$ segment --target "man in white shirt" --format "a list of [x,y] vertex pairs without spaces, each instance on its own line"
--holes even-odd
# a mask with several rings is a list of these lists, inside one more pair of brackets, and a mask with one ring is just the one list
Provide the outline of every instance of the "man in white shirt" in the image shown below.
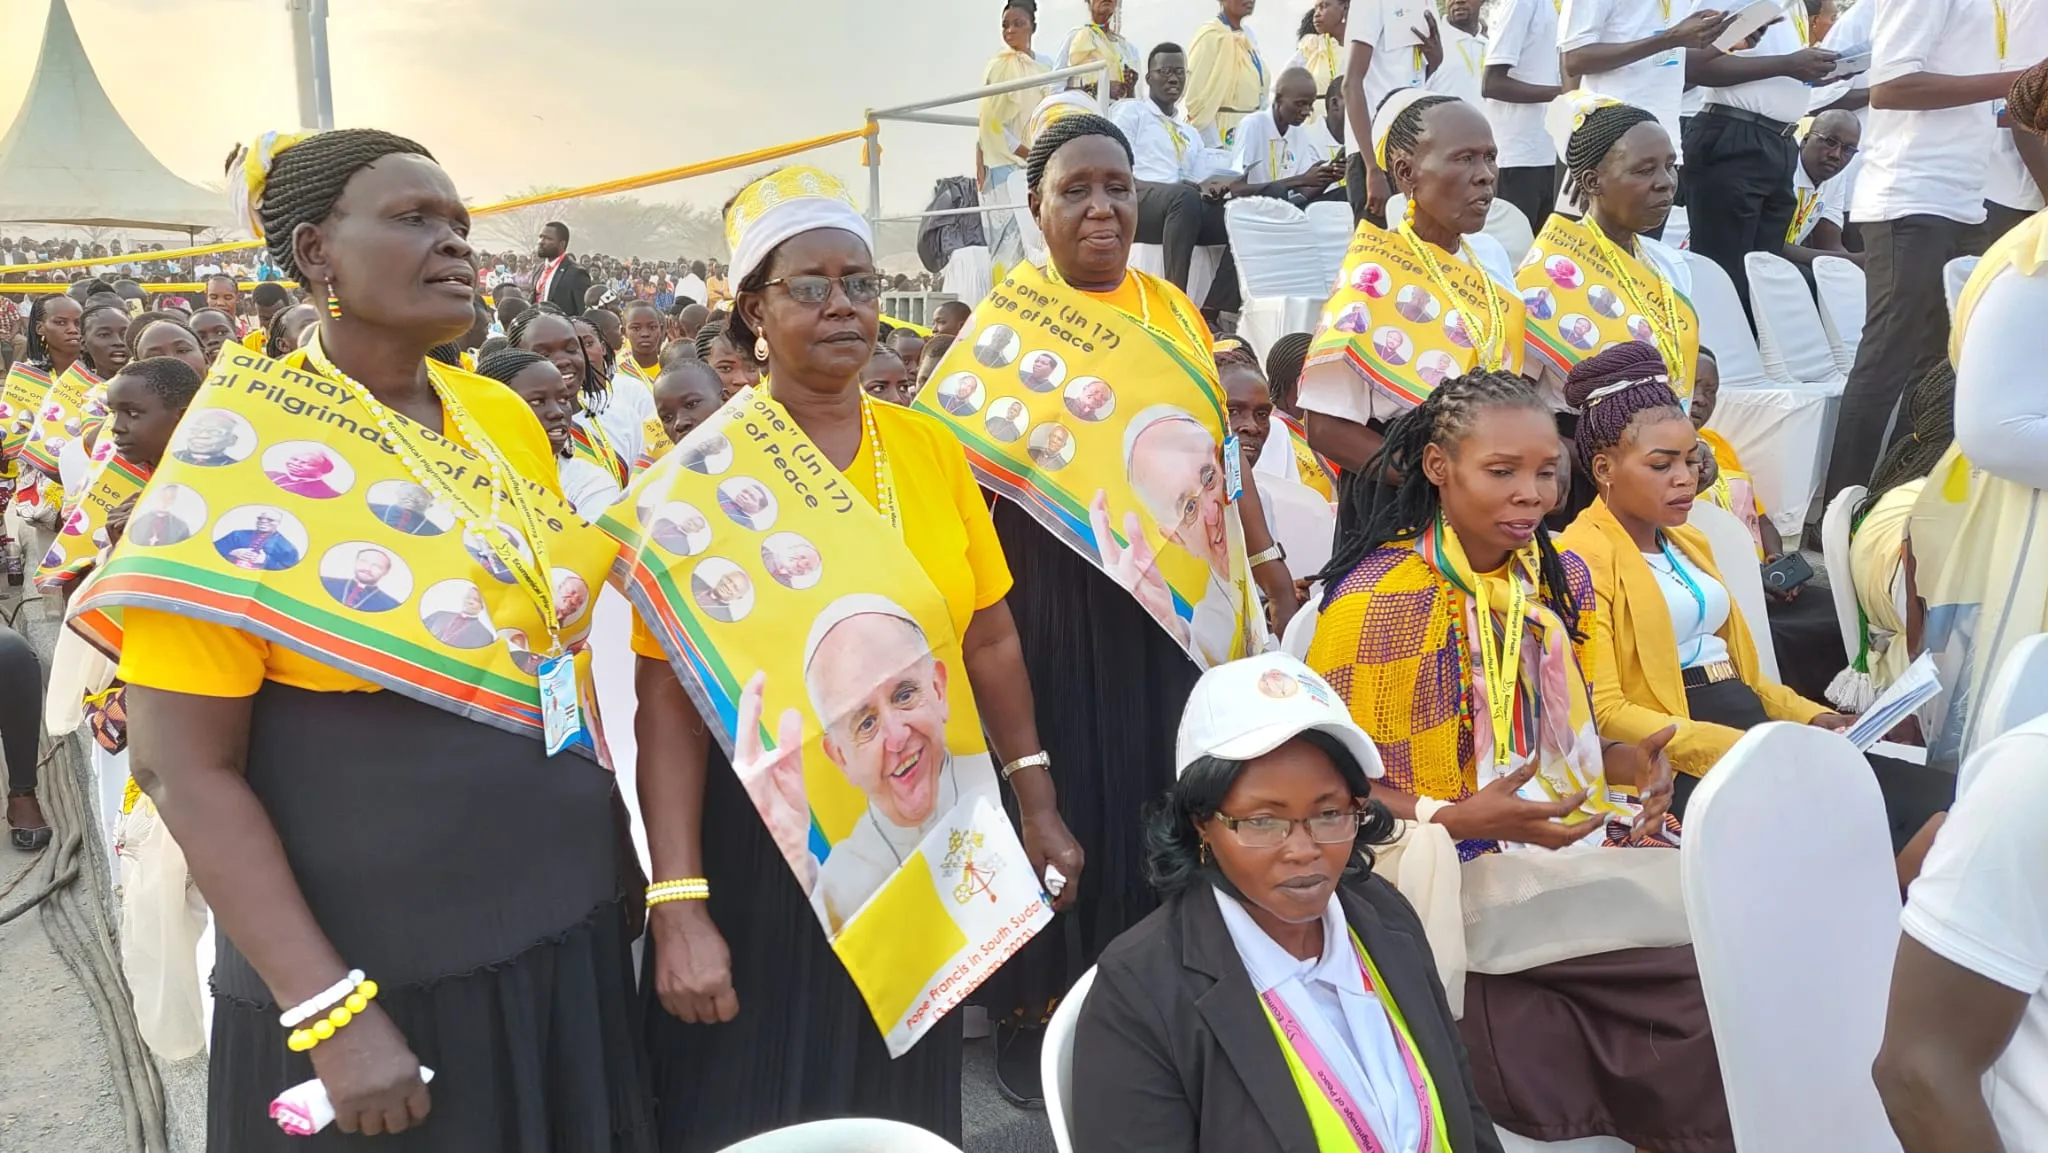
[[1355,216],[1384,225],[1385,204],[1391,191],[1386,177],[1371,157],[1372,124],[1382,102],[1397,89],[1421,85],[1441,62],[1441,40],[1436,31],[1435,17],[1426,0],[1362,0],[1353,5],[1346,24],[1349,43],[1343,90],[1348,149],[1351,154],[1346,183]]
[[1436,30],[1441,39],[1441,65],[1432,70],[1424,85],[1428,91],[1449,95],[1482,108],[1482,76],[1487,50],[1487,41],[1481,28],[1479,0],[1444,0],[1442,20],[1436,22]]
[[2001,72],[1992,0],[1880,0],[1875,15],[1867,147],[1850,211],[1861,229],[1869,287],[1864,337],[1844,390],[1822,503],[1852,484],[1866,484],[1884,445],[1884,430],[1907,382],[1919,379],[1945,359],[1950,329],[1942,271],[1952,258],[1984,252],[1986,167],[1997,133],[1992,102],[2003,97],[2019,73]]
[[[2047,205],[2042,191],[2048,187],[2048,147],[2039,136],[2006,124],[2001,103],[1999,123],[1989,164],[1985,194],[1987,217],[1987,245]],[[2025,68],[2048,57],[2048,10],[2040,0],[2002,0],[2006,30],[2002,67]]]
[[1651,112],[1665,128],[1683,158],[1680,113],[1686,78],[1686,52],[1690,49],[1707,49],[1734,17],[1714,9],[1691,10],[1691,0],[1561,0],[1558,42],[1564,73],[1577,81],[1565,85],[1603,94]]
[[1799,161],[1794,174],[1795,213],[1785,236],[1784,257],[1805,267],[1820,255],[1836,256],[1862,264],[1862,253],[1847,251],[1842,237],[1846,213],[1847,167],[1859,150],[1862,128],[1853,113],[1836,108],[1816,116],[1799,148]]
[[1238,126],[1236,166],[1242,177],[1232,188],[1232,196],[1252,195],[1284,199],[1301,206],[1320,197],[1341,175],[1325,153],[1318,152],[1305,125],[1314,109],[1317,94],[1313,76],[1304,68],[1289,68],[1276,81],[1271,109],[1250,115]]
[[[1177,44],[1162,43],[1148,55],[1146,76],[1147,98],[1122,101],[1113,107],[1110,117],[1125,134],[1134,153],[1134,171],[1139,184],[1137,242],[1163,247],[1165,279],[1186,291],[1194,248],[1199,245],[1228,245],[1224,201],[1232,177],[1206,175],[1199,166],[1205,153],[1199,133],[1177,108],[1187,80],[1186,54]],[[1217,312],[1236,311],[1239,301],[1235,263],[1226,252],[1220,261],[1206,302],[1198,302],[1212,322]]]
[[1882,1047],[1872,1072],[1888,1115],[1905,1153],[2037,1153],[2048,1148],[2048,889],[2048,839],[2040,835],[2048,816],[2048,717],[2009,731],[1974,754],[1965,772],[1971,776],[1909,889]]
[[1497,29],[1486,53],[1482,85],[1486,114],[1493,127],[1498,154],[1499,176],[1497,195],[1522,211],[1534,231],[1540,232],[1555,206],[1558,189],[1554,145],[1543,124],[1547,105],[1561,92],[1558,45],[1558,8],[1549,0],[1509,0],[1496,15]]
[[685,298],[695,303],[708,304],[708,288],[706,278],[706,264],[700,260],[692,263],[687,274],[677,281],[675,291],[676,297]]
[[1796,210],[1793,181],[1799,150],[1792,137],[1806,111],[1811,84],[1832,73],[1835,53],[1805,45],[1805,0],[1788,0],[1793,10],[1758,32],[1745,44],[1726,54],[1710,47],[1687,53],[1686,78],[1704,89],[1702,110],[1686,124],[1680,183],[1688,218],[1691,249],[1726,270],[1747,310],[1749,284],[1743,260],[1749,251],[1779,252]]

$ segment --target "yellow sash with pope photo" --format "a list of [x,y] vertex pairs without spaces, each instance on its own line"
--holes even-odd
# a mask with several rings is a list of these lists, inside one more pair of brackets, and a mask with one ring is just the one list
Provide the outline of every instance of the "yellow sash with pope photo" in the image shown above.
[[150,468],[130,463],[116,453],[97,468],[39,566],[34,578],[36,587],[45,592],[57,591],[74,583],[93,567],[100,551],[110,543],[107,528],[109,516],[122,505],[142,492],[151,474]]
[[[539,483],[510,471],[496,451],[482,456],[389,410],[369,411],[349,385],[313,374],[303,349],[275,362],[230,344],[192,402],[103,571],[72,606],[71,626],[111,655],[120,651],[120,610],[135,605],[236,628],[397,693],[509,731],[542,737],[539,667],[557,641],[583,665],[595,583],[603,579],[617,547]],[[451,390],[441,389],[448,429],[460,432],[469,419]],[[418,451],[419,472],[392,445],[400,437]],[[462,371],[432,364],[436,377]]]
[[1511,293],[1485,273],[1466,249],[1459,259],[1417,238],[1406,226],[1391,231],[1362,220],[1358,225],[1304,367],[1304,378],[1336,373],[1360,379],[1404,408],[1420,405],[1442,382],[1477,368],[1518,372],[1522,365],[1523,311]]
[[1004,809],[947,603],[890,521],[840,474],[763,387],[742,391],[642,474],[598,524],[622,545],[612,577],[659,640],[684,687],[718,737],[895,1056],[901,1054],[1051,919],[1050,907]]
[[24,455],[41,471],[54,478],[59,476],[61,452],[70,442],[82,436],[88,421],[106,416],[102,379],[90,370],[81,359],[53,381],[39,405],[34,427],[23,449]]
[[50,390],[52,379],[48,372],[18,360],[10,368],[5,381],[4,389],[0,389],[0,426],[4,426],[4,438],[0,438],[0,458],[11,469],[24,448],[35,425],[41,403]]
[[1672,379],[1673,389],[1683,401],[1690,398],[1701,333],[1690,299],[1637,256],[1623,251],[1593,224],[1554,214],[1539,234],[1516,276],[1527,317],[1527,342],[1531,355],[1552,364],[1562,373],[1599,351],[1633,339],[1658,350]]
[[1209,667],[1252,653],[1264,627],[1249,577],[1238,511],[1227,482],[1225,405],[1201,321],[1172,287],[1135,270],[1137,314],[1071,288],[1029,264],[1020,266],[980,304],[914,406],[944,422],[959,438],[981,483],[1023,506],[1053,535],[1088,558],[1134,597],[1201,667]]

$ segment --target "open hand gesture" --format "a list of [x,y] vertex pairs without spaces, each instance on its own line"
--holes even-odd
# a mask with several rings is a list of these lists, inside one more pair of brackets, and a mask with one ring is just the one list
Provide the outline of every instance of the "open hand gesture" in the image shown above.
[[766,824],[777,846],[794,871],[807,895],[815,884],[817,864],[809,849],[810,821],[806,790],[802,772],[802,717],[796,709],[785,709],[778,723],[776,745],[771,749],[763,749],[759,734],[764,707],[766,673],[757,671],[743,690],[739,708],[733,767]]
[[1102,565],[1116,583],[1134,595],[1146,610],[1184,644],[1188,641],[1188,626],[1174,610],[1171,593],[1156,562],[1156,554],[1147,541],[1136,512],[1125,513],[1124,526],[1128,546],[1118,546],[1111,529],[1106,493],[1099,489],[1090,506],[1090,522]]

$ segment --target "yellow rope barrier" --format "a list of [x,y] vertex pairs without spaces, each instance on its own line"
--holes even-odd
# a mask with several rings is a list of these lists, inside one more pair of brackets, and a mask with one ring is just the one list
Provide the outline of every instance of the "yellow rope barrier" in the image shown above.
[[[30,283],[10,284],[0,283],[0,292],[13,292],[29,294],[57,294],[67,292],[72,285],[60,283]],[[198,283],[160,284],[149,283],[141,285],[149,295],[176,293],[203,293],[206,285]],[[241,291],[251,291],[260,281],[241,281],[238,286]],[[270,281],[288,289],[295,289],[299,286],[295,280]]]
[[[824,147],[873,136],[878,126],[872,119],[859,128],[749,152],[575,188],[534,194],[471,209],[472,218],[507,212],[534,205],[591,196],[612,195],[780,159]],[[6,275],[96,266],[155,262],[258,248],[262,242],[242,240],[178,249],[3,267]],[[36,292],[49,290],[43,285],[0,283],[0,291]],[[183,286],[151,286],[152,291],[178,290]]]

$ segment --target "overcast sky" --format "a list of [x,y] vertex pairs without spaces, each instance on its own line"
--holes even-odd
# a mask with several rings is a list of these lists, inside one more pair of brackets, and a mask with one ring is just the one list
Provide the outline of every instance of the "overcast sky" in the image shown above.
[[[863,109],[921,101],[973,88],[999,43],[1000,0],[524,0],[332,0],[329,27],[337,125],[379,127],[412,136],[437,154],[467,198],[484,203],[539,184],[578,186],[859,126]],[[297,123],[286,0],[68,0],[82,42],[113,102],[145,144],[173,171],[195,182],[214,183],[231,142]],[[893,213],[922,208],[935,177],[973,172],[973,130],[895,123],[884,125],[884,208]],[[25,93],[42,33],[46,0],[6,0],[0,7],[0,111],[10,123]],[[1125,33],[1143,49],[1163,39],[1184,42],[1216,11],[1215,0],[1125,0]],[[1312,0],[1262,0],[1251,24],[1272,70],[1292,56],[1293,30]],[[1037,49],[1050,55],[1085,15],[1084,0],[1042,0]],[[641,194],[717,206],[744,180],[722,173]],[[866,199],[858,142],[815,153],[813,161],[839,173]]]

